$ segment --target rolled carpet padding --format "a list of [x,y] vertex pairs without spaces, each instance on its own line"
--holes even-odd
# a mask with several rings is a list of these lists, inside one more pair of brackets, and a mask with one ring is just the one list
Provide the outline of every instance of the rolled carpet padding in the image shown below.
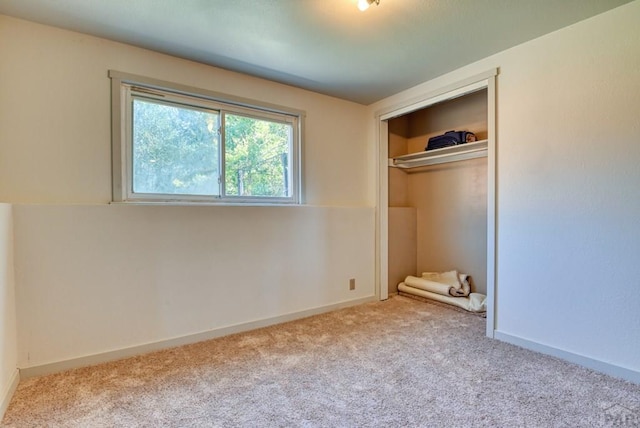
[[432,281],[440,283],[446,284],[457,289],[461,289],[461,282],[459,277],[459,273],[455,270],[444,272],[422,272],[422,278]]
[[454,297],[465,297],[469,295],[469,290],[466,291],[462,289],[456,289],[452,287],[449,294]]
[[427,280],[451,285],[451,289],[449,290],[449,294],[455,297],[464,297],[470,295],[471,288],[468,279],[469,279],[469,275],[457,272],[456,270],[441,273],[433,272],[422,272],[422,278]]
[[402,281],[398,286],[398,290],[407,293],[423,297],[462,308],[470,312],[486,312],[486,296],[479,293],[472,293],[467,297],[453,297],[449,295],[444,295],[435,293],[409,286]]
[[434,293],[447,296],[452,295],[450,290],[455,288],[447,284],[446,284],[412,276],[407,276],[404,281],[406,285],[423,290]]

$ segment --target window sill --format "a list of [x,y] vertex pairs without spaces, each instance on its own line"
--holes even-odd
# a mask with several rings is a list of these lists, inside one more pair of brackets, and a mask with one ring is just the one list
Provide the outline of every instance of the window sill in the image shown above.
[[304,204],[291,202],[281,202],[277,203],[271,202],[266,202],[262,203],[258,202],[211,202],[207,201],[203,202],[193,201],[113,201],[108,203],[112,205],[159,206],[191,206],[196,207],[205,206],[210,207],[214,206],[237,207],[287,207],[304,206]]

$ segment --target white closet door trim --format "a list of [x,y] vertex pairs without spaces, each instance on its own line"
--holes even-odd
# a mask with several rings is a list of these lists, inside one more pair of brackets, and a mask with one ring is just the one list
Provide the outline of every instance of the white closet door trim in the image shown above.
[[388,120],[429,106],[445,100],[448,100],[468,94],[488,87],[488,80],[498,74],[498,69],[495,68],[482,73],[468,78],[458,82],[424,94],[414,97],[403,102],[390,107],[384,108],[376,112],[375,115],[379,120]]
[[487,312],[486,333],[488,337],[494,338],[497,326],[496,290],[497,285],[496,272],[497,213],[496,198],[497,183],[496,176],[497,164],[496,147],[496,78],[499,69],[495,68],[431,92],[422,94],[376,112],[376,129],[378,146],[377,171],[377,188],[376,257],[376,278],[377,294],[381,301],[388,298],[388,188],[388,120],[443,101],[464,95],[487,88],[488,126],[487,236]]
[[378,267],[376,277],[377,293],[381,301],[388,299],[388,199],[388,192],[389,182],[387,173],[388,157],[388,122],[385,120],[380,120],[377,127],[379,144],[378,170],[382,173],[377,174],[378,190],[378,207],[376,231],[376,255],[378,262]]
[[486,336],[494,339],[497,328],[496,320],[497,316],[496,293],[497,282],[496,278],[497,266],[496,252],[497,238],[497,207],[496,203],[497,183],[496,126],[496,75],[487,78],[487,97],[488,109],[487,113],[488,137],[487,170],[487,251],[487,302]]

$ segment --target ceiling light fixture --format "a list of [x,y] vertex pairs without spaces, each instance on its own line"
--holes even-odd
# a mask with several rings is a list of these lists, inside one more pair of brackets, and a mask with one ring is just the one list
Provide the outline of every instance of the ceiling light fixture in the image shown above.
[[358,7],[360,11],[364,11],[368,9],[370,5],[376,3],[374,4],[379,5],[380,1],[381,0],[358,0]]

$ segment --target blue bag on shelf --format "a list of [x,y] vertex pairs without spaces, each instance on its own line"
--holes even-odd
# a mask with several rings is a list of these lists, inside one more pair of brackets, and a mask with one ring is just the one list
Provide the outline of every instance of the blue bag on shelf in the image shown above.
[[466,131],[449,131],[444,134],[429,138],[427,145],[425,148],[426,151],[431,150],[438,149],[442,148],[476,141],[476,137],[474,133]]

